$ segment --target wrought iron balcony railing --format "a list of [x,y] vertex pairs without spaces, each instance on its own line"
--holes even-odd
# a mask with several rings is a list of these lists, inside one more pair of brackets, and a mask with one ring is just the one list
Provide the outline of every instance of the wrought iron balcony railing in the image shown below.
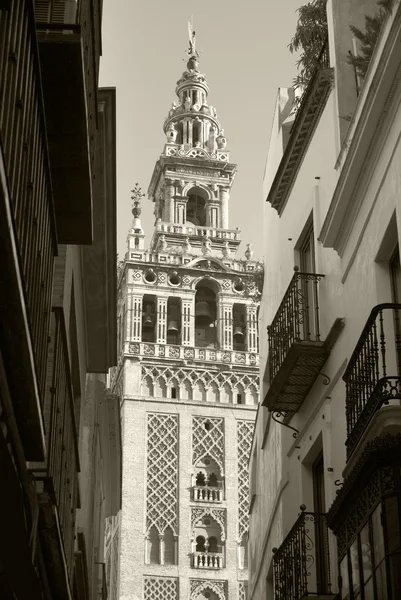
[[401,399],[401,304],[393,304],[389,303],[379,305],[373,308],[355,348],[343,377],[346,384],[347,452],[348,458],[356,447],[373,416],[383,405],[395,399],[398,404]]
[[223,568],[223,554],[218,553],[198,552],[193,553],[193,567],[196,568],[219,569]]
[[270,386],[263,403],[272,411],[281,411],[285,413],[293,413],[297,411],[310,390],[329,354],[327,346],[321,339],[319,315],[319,306],[318,283],[325,275],[309,273],[301,273],[296,270],[277,312],[271,324],[268,328],[269,340],[268,366],[269,370]]
[[300,600],[311,595],[318,596],[333,596],[331,590],[329,546],[328,541],[328,530],[325,513],[305,512],[305,506],[301,505],[301,512],[297,520],[281,545],[278,549],[273,549],[274,555],[273,567],[274,581],[274,600]]
[[198,486],[193,487],[193,497],[195,501],[204,502],[209,502],[218,503],[222,502],[223,498],[223,491],[220,487]]

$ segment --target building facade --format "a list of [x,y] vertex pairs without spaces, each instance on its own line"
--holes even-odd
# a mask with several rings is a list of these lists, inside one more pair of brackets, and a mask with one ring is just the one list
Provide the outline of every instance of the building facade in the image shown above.
[[115,118],[115,89],[97,90],[100,49],[101,2],[7,0],[0,2],[0,241],[2,261],[0,284],[0,509],[4,520],[0,540],[0,598],[7,600],[98,599],[104,586],[102,532],[104,517],[118,513],[121,497],[121,454],[119,405],[116,398],[105,392],[105,376],[116,361],[116,299],[115,262],[116,251]]
[[400,261],[400,214],[401,56],[401,4],[396,0],[384,18],[364,79],[347,62],[348,51],[359,52],[349,25],[365,28],[365,14],[373,18],[381,8],[374,2],[349,1],[340,3],[327,1],[328,40],[324,43],[313,75],[294,115],[292,111],[292,91],[281,88],[276,109],[265,184],[266,210],[266,246],[265,285],[261,305],[261,374],[264,388],[252,446],[251,471],[250,562],[249,599],[299,600],[303,597],[392,600],[400,597],[400,506],[400,339],[399,335]]
[[119,362],[113,376],[113,390],[122,400],[123,462],[122,511],[118,522],[111,522],[109,532],[110,578],[115,570],[115,555],[119,554],[118,586],[111,580],[112,598],[154,600],[161,597],[171,600],[181,598],[244,599],[247,576],[248,486],[248,458],[258,397],[258,316],[260,267],[248,246],[244,260],[236,257],[240,240],[239,229],[229,229],[229,198],[237,167],[229,161],[227,142],[215,109],[208,104],[208,83],[199,70],[195,41],[191,38],[187,68],[177,84],[178,103],[174,102],[164,125],[166,141],[163,151],[155,166],[148,193],[155,206],[155,227],[149,248],[145,249],[145,234],[140,223],[140,188],[134,190],[133,223],[128,235],[125,259],[120,266],[118,293]]

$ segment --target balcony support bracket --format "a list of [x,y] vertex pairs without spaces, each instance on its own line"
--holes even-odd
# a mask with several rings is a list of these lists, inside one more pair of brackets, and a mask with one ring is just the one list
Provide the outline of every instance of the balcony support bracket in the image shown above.
[[272,418],[275,422],[288,428],[292,430],[293,432],[293,438],[295,439],[297,438],[299,434],[299,430],[291,426],[286,422],[289,417],[292,416],[292,413],[284,412],[280,412],[274,411],[276,412],[272,412]]

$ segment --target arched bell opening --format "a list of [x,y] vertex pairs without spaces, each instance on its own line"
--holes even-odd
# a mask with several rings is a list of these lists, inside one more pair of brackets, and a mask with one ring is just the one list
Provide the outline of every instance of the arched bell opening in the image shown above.
[[178,345],[181,343],[181,299],[174,297],[169,297],[167,304],[167,344]]
[[189,190],[187,194],[188,202],[187,200],[186,215],[186,224],[196,226],[206,226],[206,193],[201,188],[195,187]]
[[147,342],[154,343],[156,340],[156,296],[150,295],[146,295],[143,297],[142,312],[142,341]]
[[211,282],[203,280],[196,285],[195,304],[195,346],[200,347],[213,348],[217,347],[217,305],[216,292],[213,288]]
[[243,304],[233,304],[233,349],[239,351],[245,350],[246,344],[246,306]]

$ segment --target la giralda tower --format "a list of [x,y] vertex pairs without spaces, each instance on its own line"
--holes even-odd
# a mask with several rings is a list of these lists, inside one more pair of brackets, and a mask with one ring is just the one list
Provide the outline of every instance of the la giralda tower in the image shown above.
[[133,222],[127,238],[127,253],[119,268],[118,287],[119,364],[113,375],[112,386],[121,399],[123,459],[122,510],[117,522],[109,524],[106,567],[111,600],[246,600],[249,493],[248,460],[258,399],[258,280],[260,273],[249,244],[243,258],[237,258],[241,231],[229,227],[230,191],[238,168],[230,160],[227,141],[215,108],[208,101],[209,89],[205,76],[200,72],[194,32],[190,35],[187,68],[177,83],[176,98],[163,125],[166,142],[154,169],[147,195],[154,204],[155,228],[148,248],[140,219],[142,195],[137,185],[133,191]]

